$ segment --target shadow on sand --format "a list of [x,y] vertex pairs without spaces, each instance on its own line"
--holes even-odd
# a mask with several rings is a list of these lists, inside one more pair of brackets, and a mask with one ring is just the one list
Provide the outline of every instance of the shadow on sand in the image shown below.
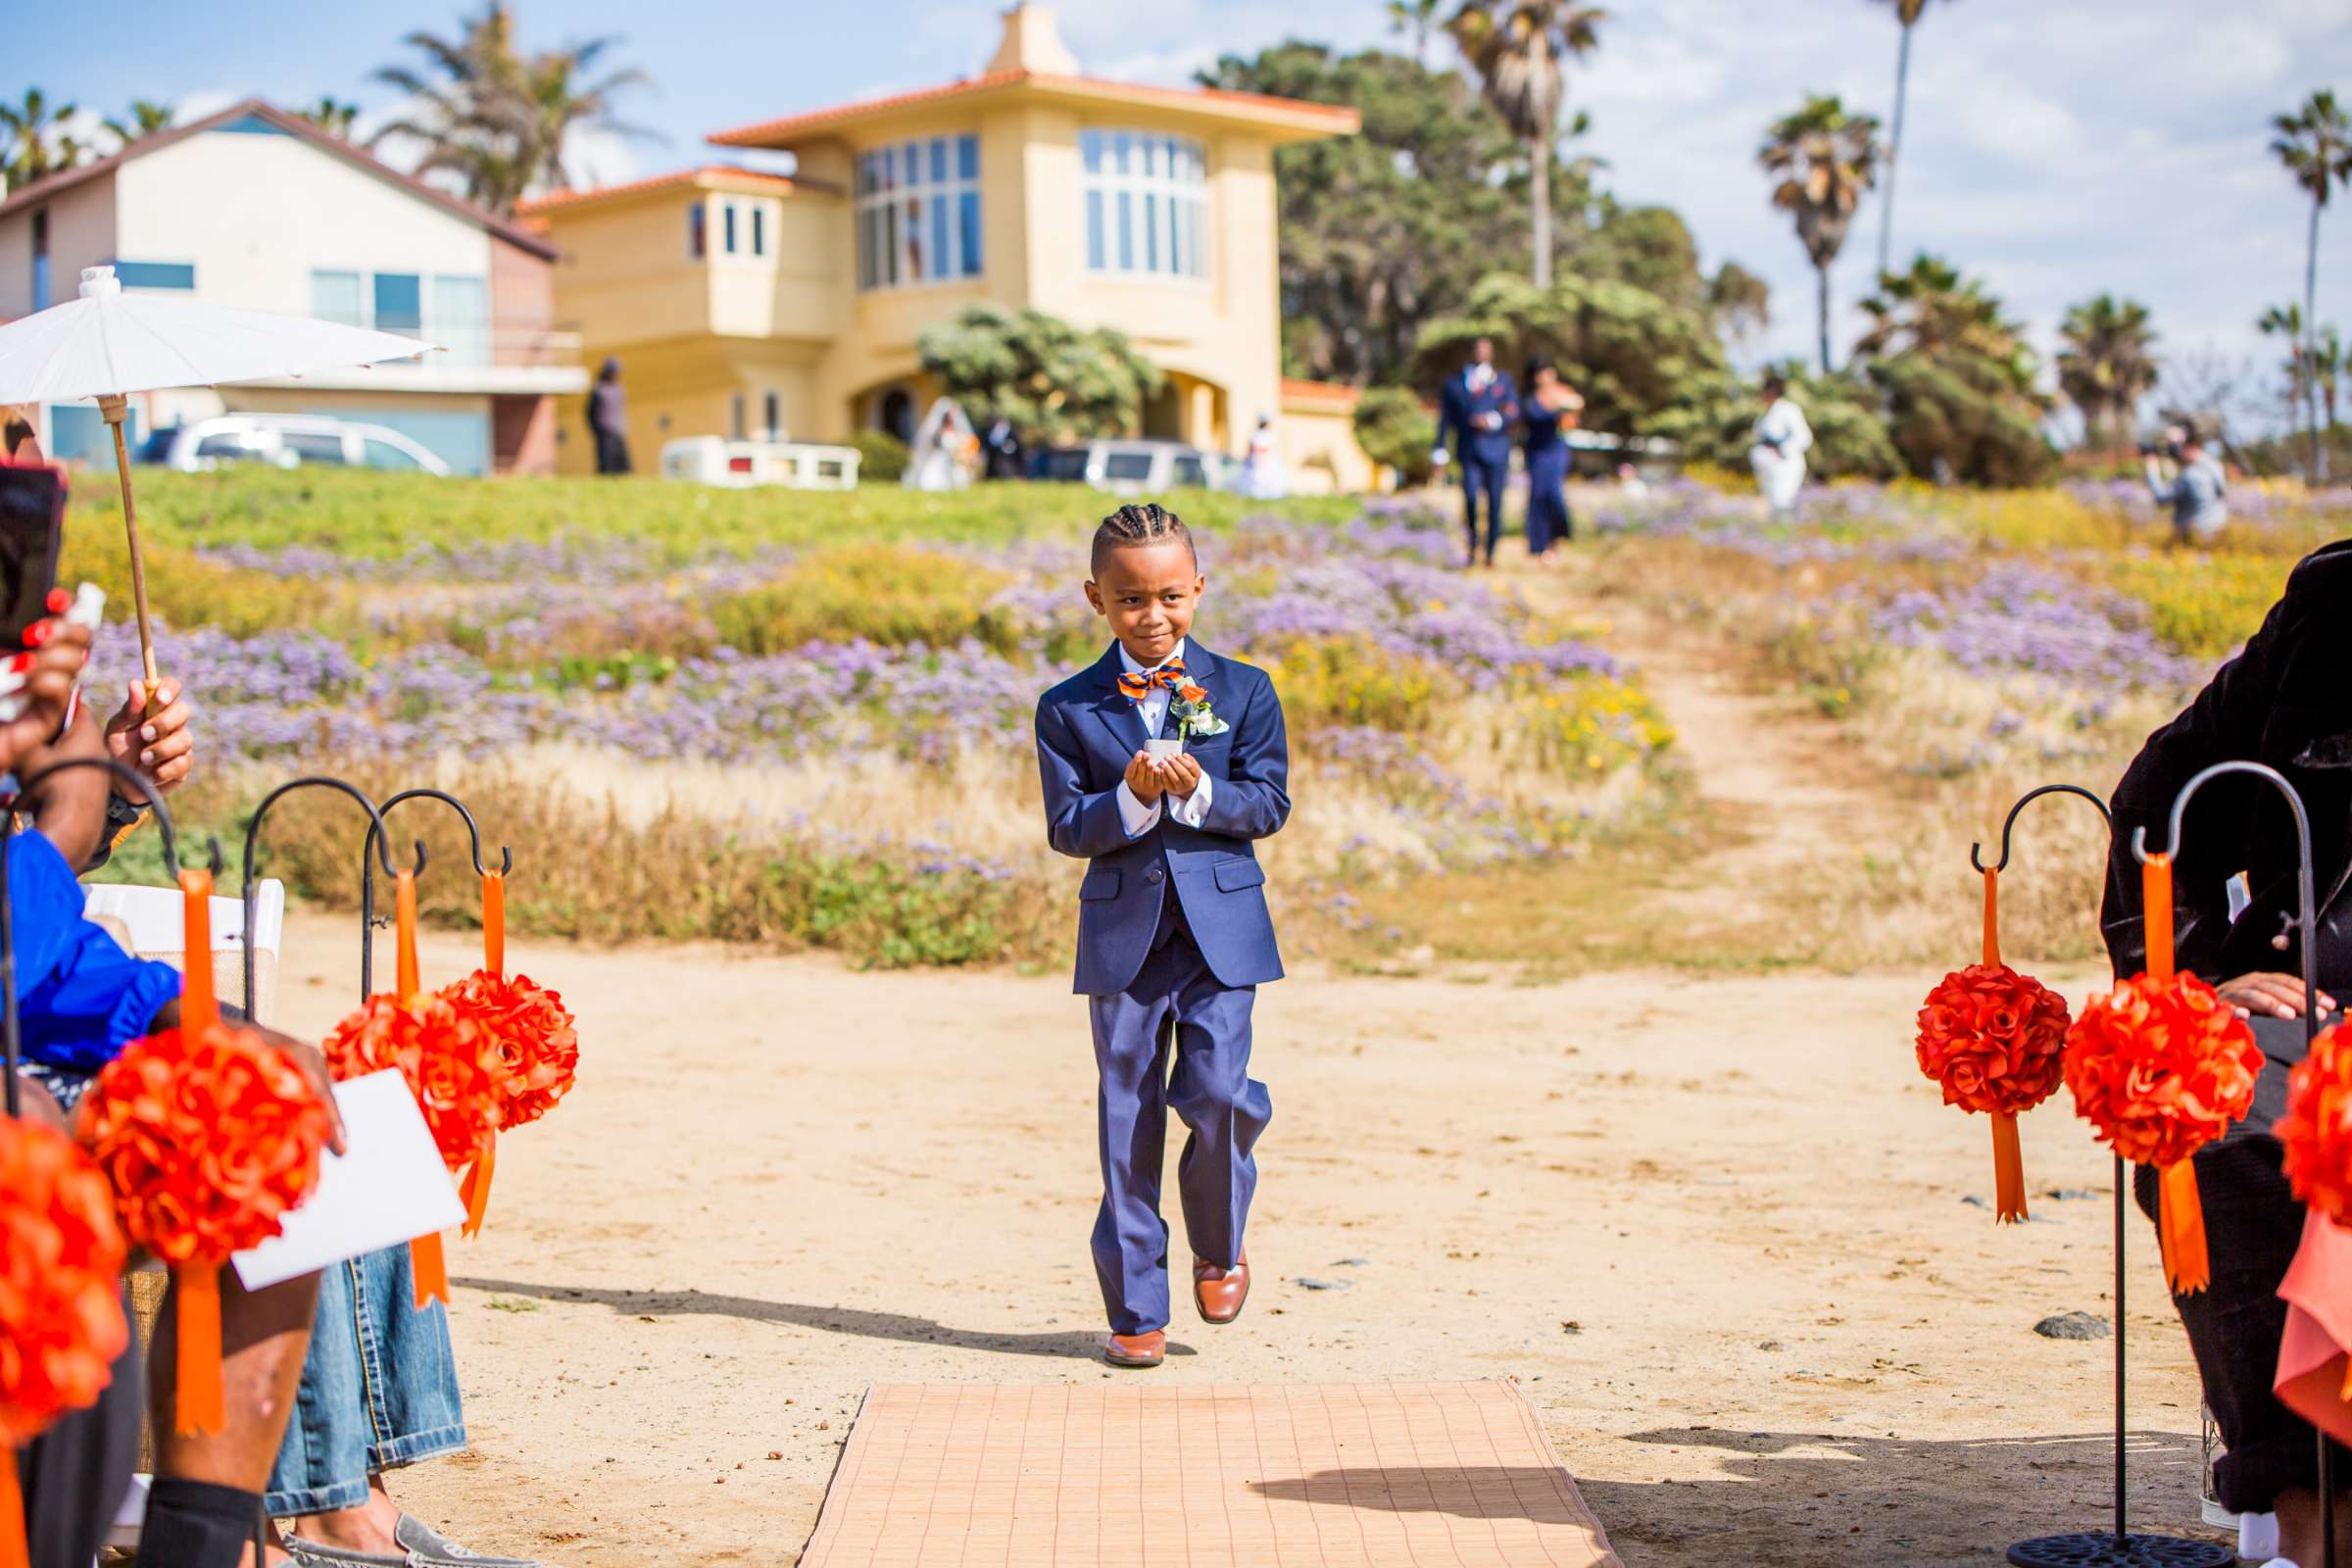
[[[717,1315],[877,1340],[1049,1358],[1099,1359],[1102,1346],[1102,1332],[1003,1333],[953,1328],[929,1318],[842,1307],[773,1301],[694,1291],[674,1292],[612,1290],[467,1277],[451,1280],[456,1287],[494,1295],[604,1305],[617,1313],[653,1315]],[[1194,1349],[1171,1341],[1166,1348],[1170,1356],[1193,1356]]]
[[[1636,1433],[1631,1442],[1713,1451],[1713,1474],[1691,1481],[1632,1482],[1578,1479],[1578,1489],[1628,1563],[1736,1563],[1809,1568],[1886,1563],[1921,1568],[1998,1563],[2014,1541],[2049,1534],[2109,1528],[2112,1523],[2112,1434],[1946,1442],[1687,1428]],[[1342,1467],[1250,1484],[1267,1497],[1374,1509],[1567,1524],[1578,1520],[1547,1469],[1434,1465],[1414,1468]],[[2176,1434],[2138,1433],[2131,1441],[2132,1529],[2219,1539],[2196,1518],[2197,1445]]]

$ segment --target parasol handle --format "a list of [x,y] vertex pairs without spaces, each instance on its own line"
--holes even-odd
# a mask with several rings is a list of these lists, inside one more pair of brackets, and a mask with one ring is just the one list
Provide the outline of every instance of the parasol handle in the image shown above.
[[124,433],[128,399],[116,393],[98,399],[101,415],[111,428],[125,525],[133,598],[141,648],[146,706],[143,716],[152,717],[158,712],[157,693],[160,684],[144,572],[144,566]]

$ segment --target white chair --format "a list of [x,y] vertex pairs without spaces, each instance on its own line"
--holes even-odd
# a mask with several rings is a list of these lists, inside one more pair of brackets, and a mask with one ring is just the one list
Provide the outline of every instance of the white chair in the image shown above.
[[[113,926],[135,956],[171,962],[184,969],[183,897],[178,889],[117,884],[89,886],[85,895],[85,914]],[[273,1015],[278,962],[283,937],[285,895],[283,882],[269,878],[259,885],[256,903],[256,1011],[265,1020]],[[211,916],[217,995],[225,1003],[241,1004],[243,994],[242,967],[243,905],[238,897],[213,897]]]
[[[178,889],[119,884],[90,886],[85,892],[85,915],[109,927],[135,956],[169,962],[185,970],[183,895]],[[272,1015],[284,921],[285,894],[282,882],[270,878],[258,886],[255,925],[255,1004],[260,1017]],[[225,1002],[241,1002],[244,911],[241,899],[216,896],[210,902],[216,993]],[[140,1538],[151,1476],[135,1474],[119,1511],[107,1544],[115,1549],[135,1551]],[[164,1277],[159,1265],[131,1276],[132,1300],[142,1345],[148,1342],[163,1299]]]

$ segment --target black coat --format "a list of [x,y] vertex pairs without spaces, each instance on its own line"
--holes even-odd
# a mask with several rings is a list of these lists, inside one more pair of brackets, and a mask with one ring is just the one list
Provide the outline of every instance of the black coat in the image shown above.
[[[2114,793],[2115,830],[2101,922],[2117,974],[2130,975],[2145,969],[2140,868],[2131,848],[2134,828],[2145,828],[2151,848],[2165,845],[2173,800],[2191,776],[2216,761],[2250,759],[2278,768],[2301,795],[2310,820],[2320,909],[2324,915],[2352,873],[2352,539],[2325,547],[2297,565],[2280,600],[2239,656],[2224,664],[2187,710],[2150,737]],[[2203,786],[2186,812],[2174,872],[2178,966],[2215,983],[2258,969],[2298,974],[2296,841],[2290,810],[2273,785],[2236,774]],[[2233,925],[2228,914],[2227,881],[2243,870],[2252,902]]]

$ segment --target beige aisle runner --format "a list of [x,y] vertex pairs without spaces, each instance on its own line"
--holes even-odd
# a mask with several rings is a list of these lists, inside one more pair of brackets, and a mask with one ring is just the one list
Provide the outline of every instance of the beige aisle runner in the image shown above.
[[1098,1386],[885,1386],[869,1390],[830,1487],[802,1568],[1029,1568],[1033,1566],[1217,1568],[1620,1568],[1603,1532],[1550,1447],[1532,1405],[1508,1383],[1263,1386],[1146,1385],[1147,1372]]

